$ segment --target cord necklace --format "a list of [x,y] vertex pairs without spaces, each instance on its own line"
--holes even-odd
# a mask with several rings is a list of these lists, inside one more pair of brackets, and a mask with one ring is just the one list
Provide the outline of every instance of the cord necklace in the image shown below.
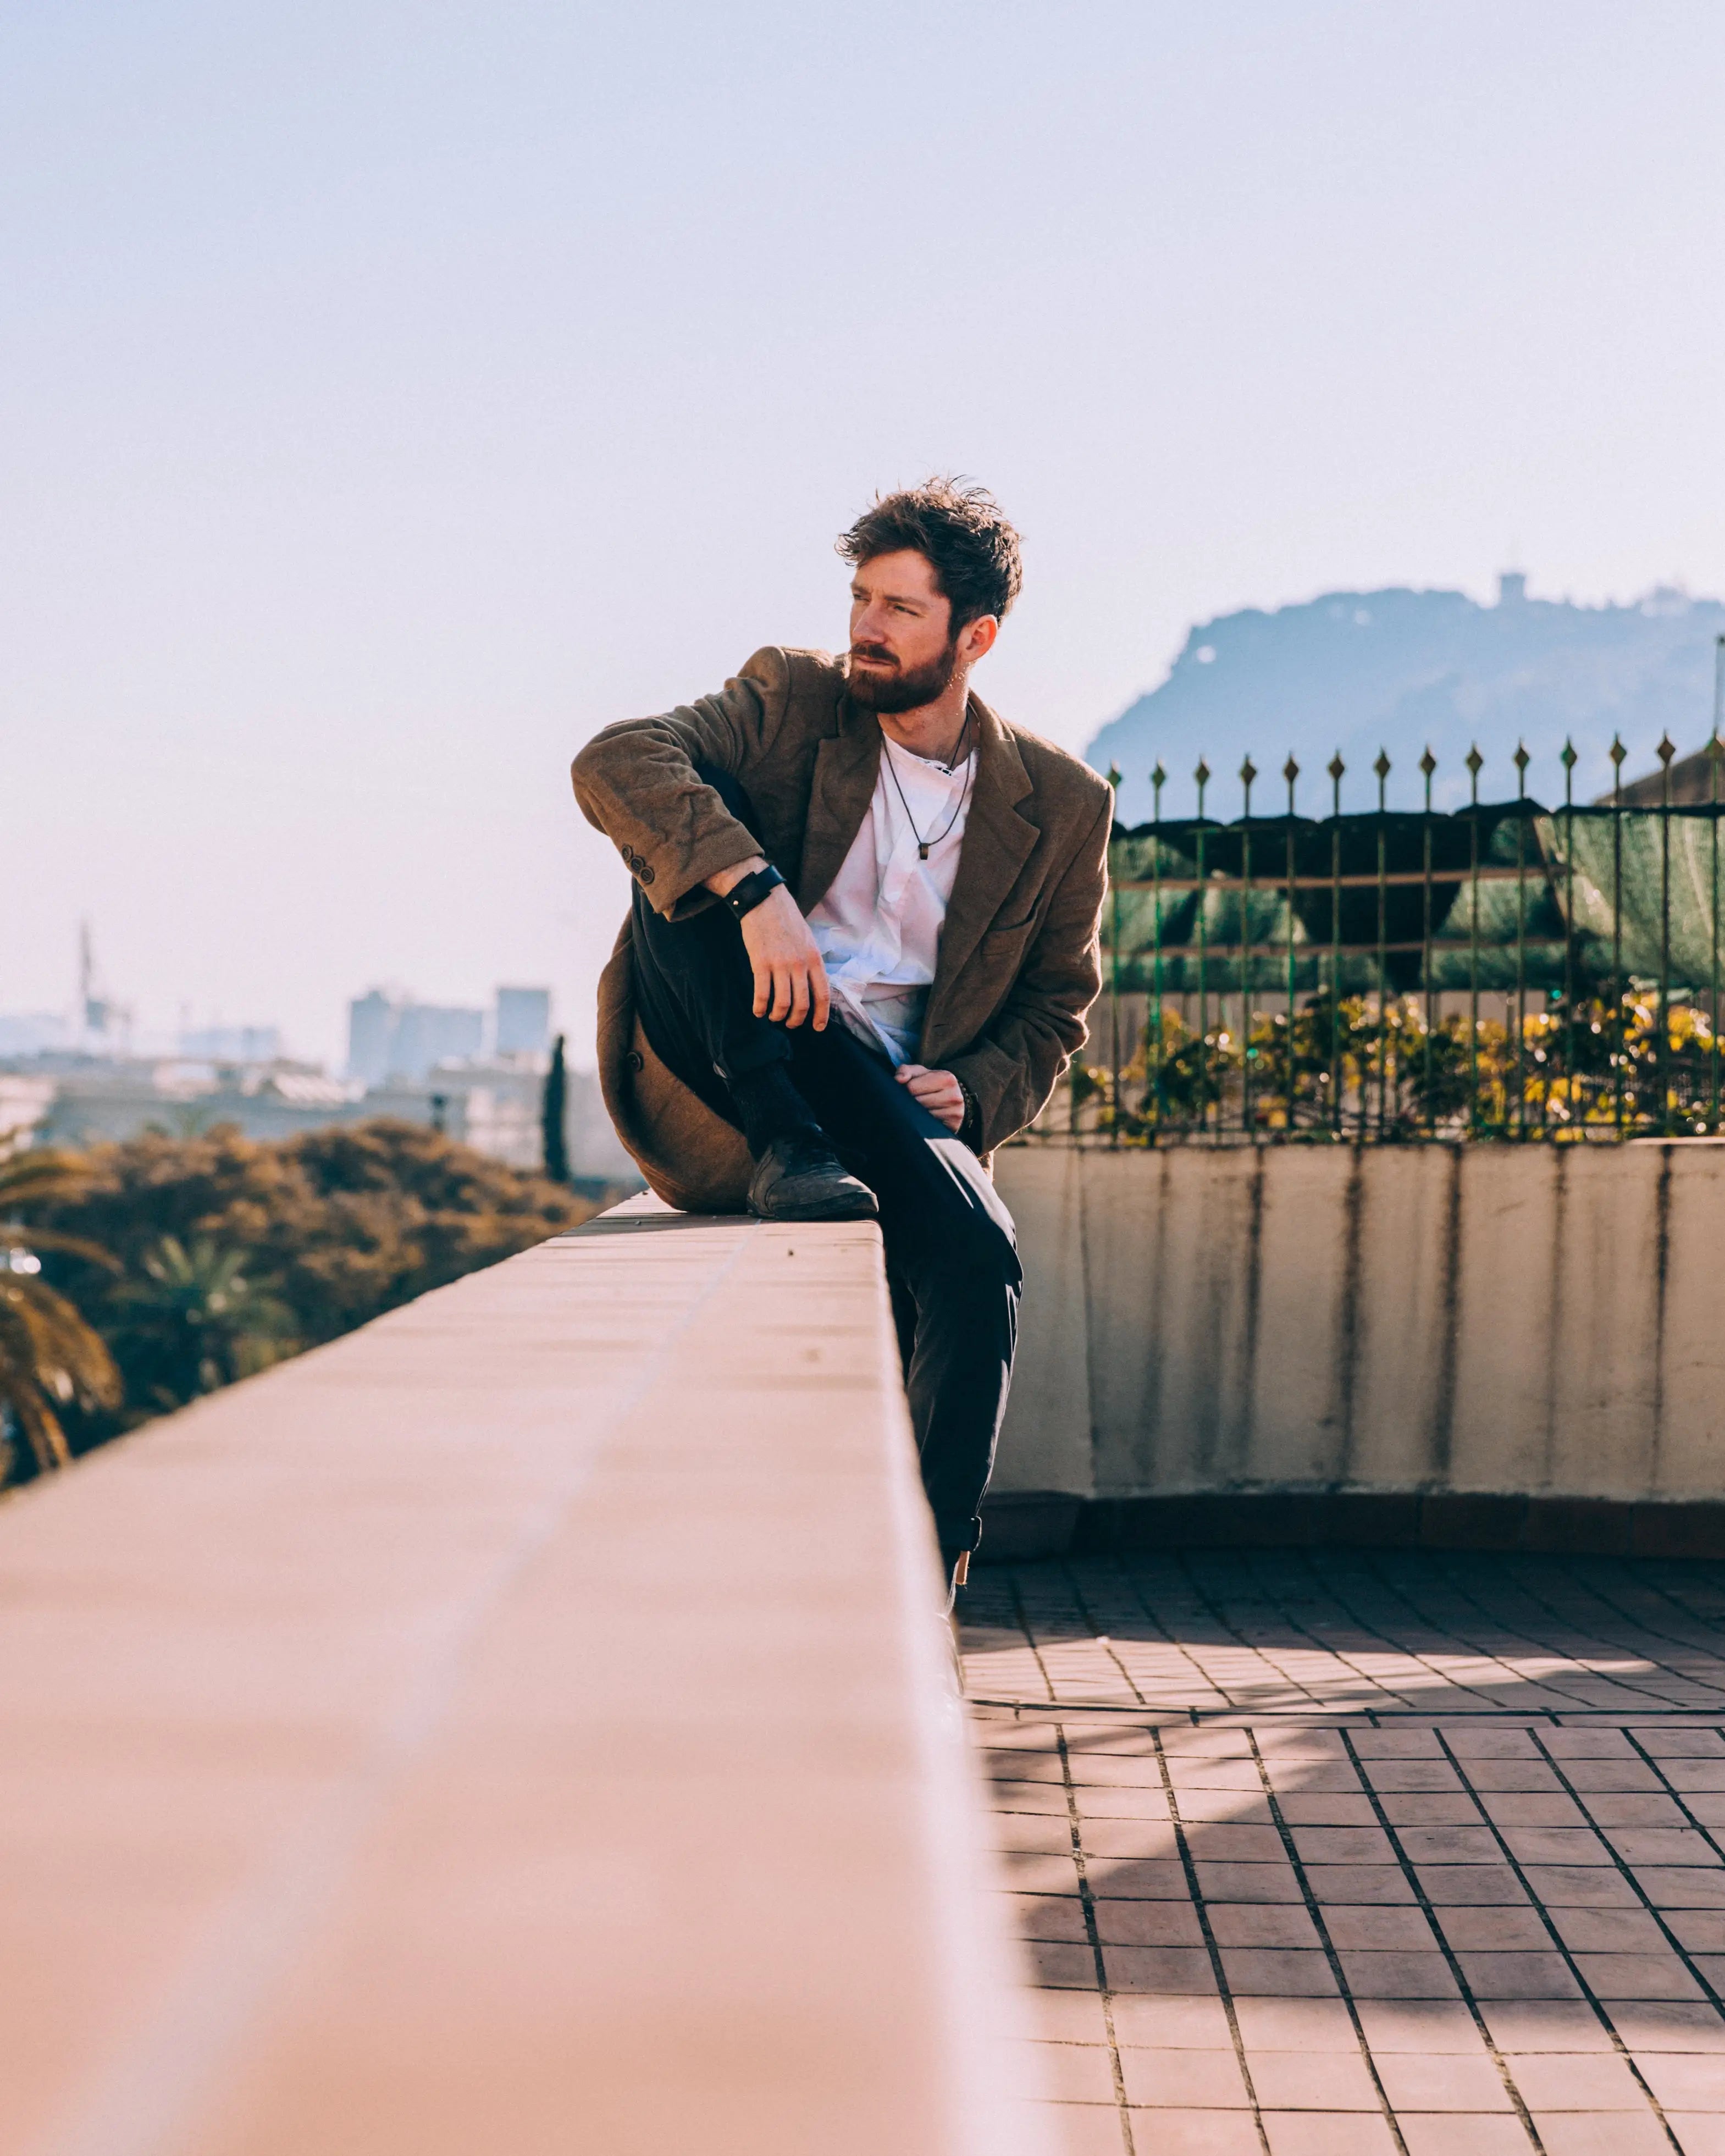
[[[925,839],[916,825],[892,759],[891,742],[883,735],[882,752],[911,829],[917,843],[920,860],[927,861],[932,848],[942,841],[954,828],[960,814],[963,813],[975,773],[974,759],[969,761],[959,798],[945,826],[937,833]],[[960,738],[960,747],[971,729],[968,718]],[[950,776],[953,766],[946,767]]]

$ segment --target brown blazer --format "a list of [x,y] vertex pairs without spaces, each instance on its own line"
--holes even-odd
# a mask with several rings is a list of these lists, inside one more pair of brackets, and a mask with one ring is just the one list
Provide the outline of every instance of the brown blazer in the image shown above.
[[[1002,721],[973,696],[980,752],[956,878],[924,1019],[920,1060],[957,1073],[978,1103],[983,1156],[1034,1119],[1086,1035],[1085,1016],[1101,987],[1097,935],[1112,816],[1111,789],[1076,757]],[[614,841],[651,904],[674,921],[716,903],[704,880],[761,850],[781,871],[806,914],[829,889],[866,814],[875,785],[881,737],[875,715],[850,701],[842,663],[823,653],[766,647],[716,695],[661,716],[614,724],[598,733],[574,759],[572,778],[581,812]],[[650,1050],[634,1011],[627,921],[599,984],[598,1068],[605,1101],[620,1137],[656,1194],[682,1211],[742,1210],[751,1166],[741,1137],[677,1081]],[[759,824],[759,845],[695,774],[696,760],[734,775],[751,798]]]

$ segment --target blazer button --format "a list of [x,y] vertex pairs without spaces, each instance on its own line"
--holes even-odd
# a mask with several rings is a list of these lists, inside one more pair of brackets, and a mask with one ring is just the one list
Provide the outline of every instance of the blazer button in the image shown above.
[[655,872],[651,865],[643,860],[638,863],[638,873],[640,882],[644,886],[650,886],[655,880]]

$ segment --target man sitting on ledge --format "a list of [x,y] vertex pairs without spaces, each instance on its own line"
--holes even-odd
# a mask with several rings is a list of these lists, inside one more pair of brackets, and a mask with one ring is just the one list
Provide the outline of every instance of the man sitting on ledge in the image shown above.
[[1009,1382],[1021,1280],[1012,1221],[988,1173],[992,1150],[1033,1121],[1086,1036],[1085,1015],[1100,988],[1097,936],[1112,808],[1109,787],[1074,757],[1004,721],[968,690],[970,670],[989,650],[1021,583],[1018,536],[985,491],[934,481],[876,501],[838,542],[853,572],[848,654],[763,648],[716,696],[601,732],[575,758],[572,779],[582,813],[616,844],[637,883],[632,908],[600,987],[599,1070],[608,1111],[649,1185],[673,1207],[793,1221],[878,1217],[922,1470],[949,1581],[964,1578]]

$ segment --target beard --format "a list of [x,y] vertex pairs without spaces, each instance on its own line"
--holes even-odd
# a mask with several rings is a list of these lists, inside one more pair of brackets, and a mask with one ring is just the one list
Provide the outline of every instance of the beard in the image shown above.
[[[848,683],[850,697],[859,705],[878,714],[898,714],[918,709],[936,701],[949,688],[957,669],[957,644],[954,638],[941,654],[921,666],[907,670],[896,667],[891,672],[860,671],[853,665],[849,669]],[[887,659],[877,647],[853,647],[850,656],[854,660],[860,651],[869,658]]]

